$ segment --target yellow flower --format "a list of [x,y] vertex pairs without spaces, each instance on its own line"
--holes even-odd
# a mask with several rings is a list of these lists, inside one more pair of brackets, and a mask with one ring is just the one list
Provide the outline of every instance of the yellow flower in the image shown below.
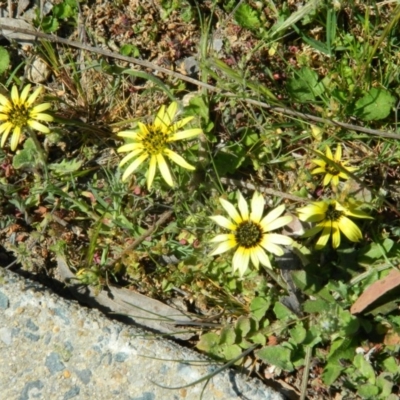
[[334,158],[329,147],[327,145],[325,155],[331,162],[329,163],[322,159],[315,159],[311,161],[318,166],[310,173],[315,174],[325,174],[323,185],[325,186],[329,185],[330,182],[333,187],[338,186],[339,182],[339,177],[345,180],[349,179],[349,175],[335,165],[340,166],[350,172],[357,170],[357,167],[348,167],[347,164],[349,162],[344,162],[341,160],[342,156],[342,149],[340,144],[338,144]]
[[302,237],[311,237],[322,231],[315,247],[318,250],[322,249],[327,243],[330,236],[332,235],[332,244],[333,248],[338,248],[341,240],[340,231],[352,242],[357,242],[362,239],[362,233],[356,224],[347,217],[364,218],[371,218],[367,214],[360,210],[352,207],[344,207],[335,200],[326,200],[324,201],[314,202],[302,208],[297,209],[300,220],[308,222],[317,222],[317,225],[306,232]]
[[51,103],[45,103],[33,106],[33,104],[41,92],[43,87],[38,88],[28,97],[31,85],[27,84],[19,96],[18,90],[16,86],[12,87],[10,99],[0,93],[0,135],[2,135],[0,147],[3,147],[11,130],[12,132],[11,145],[10,145],[12,152],[17,148],[23,128],[28,127],[44,133],[49,133],[50,131],[48,127],[37,121],[39,120],[49,122],[53,121],[53,116],[42,112],[51,108]]
[[240,214],[231,203],[221,198],[220,202],[222,206],[228,214],[231,220],[228,219],[223,216],[215,216],[209,217],[215,222],[222,227],[231,231],[231,233],[220,234],[210,241],[219,243],[217,247],[210,253],[211,256],[223,253],[229,250],[238,247],[233,257],[233,271],[239,270],[240,277],[243,276],[248,266],[250,259],[255,267],[258,269],[260,263],[268,268],[272,268],[270,261],[265,250],[278,256],[282,256],[285,252],[277,245],[292,245],[292,239],[284,235],[269,232],[282,227],[287,224],[292,220],[291,216],[281,216],[285,209],[284,205],[279,206],[270,212],[263,218],[264,207],[265,203],[263,196],[257,192],[255,192],[251,201],[251,210],[250,214],[247,203],[240,192],[238,192],[238,206]]
[[150,189],[158,166],[162,176],[169,186],[173,186],[173,182],[169,168],[164,156],[166,156],[171,160],[182,167],[193,171],[195,168],[189,164],[179,155],[168,147],[170,142],[191,138],[202,133],[202,129],[191,129],[178,131],[195,117],[188,117],[174,123],[172,123],[177,113],[178,107],[177,103],[173,101],[168,108],[163,105],[158,112],[153,123],[148,125],[138,122],[138,130],[129,130],[118,133],[118,136],[130,139],[132,142],[122,146],[118,149],[118,153],[129,152],[121,161],[119,165],[121,167],[129,161],[135,158],[125,171],[121,180],[126,180],[144,161],[150,158],[149,168],[147,175],[147,183],[148,189]]

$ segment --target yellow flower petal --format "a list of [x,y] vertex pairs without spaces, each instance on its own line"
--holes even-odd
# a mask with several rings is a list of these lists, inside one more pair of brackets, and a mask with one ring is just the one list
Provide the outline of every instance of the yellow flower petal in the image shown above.
[[242,247],[238,247],[233,257],[232,264],[233,269],[234,273],[237,269],[239,272],[239,276],[242,278],[244,274],[248,267],[250,258],[250,251]]
[[243,220],[248,220],[249,218],[249,211],[247,203],[240,191],[238,191],[238,207]]
[[338,144],[336,150],[335,154],[334,159],[336,162],[340,162],[342,157],[342,149],[340,144]]
[[225,217],[223,216],[217,215],[219,216],[214,216],[208,217],[211,219],[216,223],[222,227],[231,230],[236,230],[236,225]]
[[228,201],[224,199],[220,198],[219,200],[222,206],[228,214],[231,219],[238,224],[243,221],[240,215],[237,211],[235,207]]
[[120,162],[119,165],[119,167],[122,167],[124,165],[133,158],[137,156],[138,155],[144,151],[141,149],[135,149],[137,150],[133,151],[125,156]]
[[189,164],[180,156],[176,153],[169,149],[165,149],[164,152],[165,156],[166,155],[173,161],[180,166],[186,169],[191,170],[195,170],[195,167],[194,167]]
[[29,120],[27,125],[34,129],[40,132],[45,133],[49,133],[50,131],[50,129],[46,126],[42,124],[37,121],[33,120]]
[[126,130],[128,131],[122,131],[117,134],[117,136],[122,137],[128,138],[134,140],[136,140],[138,136],[138,132],[136,131],[130,130]]
[[[27,101],[28,96],[31,86],[29,83],[28,85],[26,85],[21,93],[19,101],[20,101],[20,104],[26,103],[28,105],[26,106],[31,106],[33,102],[33,101],[31,102]],[[40,88],[36,90],[36,91],[40,90]],[[36,96],[34,100],[35,100],[37,96]],[[31,96],[32,98],[32,95]]]
[[178,109],[178,105],[176,102],[172,102],[169,106],[165,113],[163,120],[167,128],[170,128],[175,117]]
[[202,129],[196,128],[192,129],[191,129],[183,131],[177,132],[171,135],[168,140],[169,142],[186,139],[191,138],[197,136],[202,133]]
[[147,178],[147,185],[149,191],[151,187],[155,176],[157,164],[157,160],[155,156],[151,156],[149,166]]
[[144,149],[144,147],[142,143],[140,142],[135,142],[133,143],[129,143],[122,146],[117,149],[117,152],[120,153],[131,151],[141,150],[142,152]]
[[264,210],[265,203],[264,198],[261,193],[255,192],[254,191],[253,197],[251,203],[251,210],[250,219],[255,222],[260,223]]
[[12,151],[15,151],[19,143],[19,141],[21,134],[21,128],[19,127],[15,127],[15,128],[12,135],[11,140],[10,147]]
[[228,251],[235,247],[236,245],[237,244],[233,241],[230,240],[222,242],[208,255],[213,256],[218,255]]
[[[19,96],[17,87],[14,85],[11,90],[11,99],[13,104],[19,105]],[[30,85],[28,85],[26,86],[30,88]]]
[[34,113],[40,113],[47,110],[51,108],[51,103],[43,103],[38,105],[34,107],[33,107],[31,112]]
[[192,116],[184,118],[182,120],[178,121],[175,123],[171,125],[171,131],[174,132],[180,129],[188,123],[193,120],[194,117]]
[[161,129],[159,130],[165,129],[165,105],[162,105],[159,110],[154,120],[154,127],[157,129]]
[[148,158],[148,154],[142,154],[142,155],[132,162],[127,168],[124,173],[122,177],[122,181],[125,181],[128,177],[130,175]]
[[169,186],[173,187],[174,185],[170,171],[168,166],[164,158],[161,154],[157,154],[159,155],[156,155],[157,161],[161,174],[165,181]]
[[358,226],[352,221],[348,218],[344,216],[343,215],[337,223],[338,227],[343,233],[350,241],[357,242],[361,240],[362,238],[362,234]]
[[280,205],[271,211],[264,217],[260,223],[264,230],[265,231],[272,230],[270,229],[269,228],[269,224],[276,219],[284,212],[285,208],[285,206],[284,205]]

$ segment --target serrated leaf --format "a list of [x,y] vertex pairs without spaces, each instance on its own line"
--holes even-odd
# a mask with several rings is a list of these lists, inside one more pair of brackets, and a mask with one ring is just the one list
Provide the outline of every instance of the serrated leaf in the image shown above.
[[5,47],[0,46],[0,74],[3,74],[8,68],[10,63],[10,59],[8,51],[4,48]]
[[237,9],[235,13],[234,17],[237,23],[242,27],[251,30],[258,29],[261,25],[261,24],[256,11],[249,5],[243,2]]
[[251,313],[254,318],[259,321],[264,317],[269,308],[271,304],[270,299],[263,297],[257,297],[252,300],[250,307]]
[[366,360],[362,354],[357,354],[354,358],[353,363],[354,365],[357,369],[359,374],[360,374],[365,378],[367,379],[370,384],[375,384],[376,380],[375,373],[373,368],[370,363]]
[[291,356],[291,350],[287,348],[280,345],[272,346],[265,347],[255,353],[257,357],[261,359],[263,362],[274,365],[289,372],[293,370],[293,365],[290,360]]
[[38,164],[39,157],[34,141],[30,138],[28,138],[23,145],[23,149],[19,151],[20,152],[14,155],[13,162],[13,167],[16,169],[29,167],[33,168]]
[[368,121],[384,119],[388,116],[396,100],[387,90],[379,88],[371,88],[369,92],[356,102],[355,107],[355,115],[364,121]]
[[328,386],[332,385],[340,375],[341,373],[344,369],[345,368],[337,364],[332,363],[328,363],[323,372],[322,375],[323,382]]
[[60,176],[64,175],[68,175],[79,170],[81,167],[83,163],[82,161],[78,161],[74,159],[68,161],[64,159],[61,163],[55,164],[50,164],[48,168],[53,171],[58,175]]
[[307,67],[303,67],[303,68],[296,72],[294,77],[288,81],[288,89],[291,94],[297,101],[302,102],[313,101],[316,97],[321,95],[325,90],[323,84],[318,82],[318,76],[316,72]]

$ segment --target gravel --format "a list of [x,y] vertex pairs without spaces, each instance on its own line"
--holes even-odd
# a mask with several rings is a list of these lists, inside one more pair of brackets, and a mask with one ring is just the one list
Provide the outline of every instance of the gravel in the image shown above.
[[[12,272],[0,268],[0,367],[0,400],[53,400],[83,399],[159,400],[200,399],[203,391],[203,399],[208,400],[212,399],[283,400],[283,396],[264,385],[261,381],[250,379],[232,370],[226,370],[213,377],[205,387],[205,381],[191,387],[190,383],[214,371],[217,367],[212,361],[190,350],[137,328],[108,319],[97,310],[84,308],[76,302],[63,299],[47,288],[35,282],[27,280]],[[158,386],[183,387],[173,390]]]

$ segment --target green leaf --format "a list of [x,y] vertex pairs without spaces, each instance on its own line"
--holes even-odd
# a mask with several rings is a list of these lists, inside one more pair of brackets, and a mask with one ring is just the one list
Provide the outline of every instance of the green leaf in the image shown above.
[[199,116],[203,119],[205,123],[209,123],[209,108],[204,99],[202,96],[196,96],[192,98],[191,98],[188,105],[185,110],[189,115],[198,116]]
[[379,393],[379,389],[377,386],[370,384],[364,384],[358,386],[357,394],[363,399],[376,399],[376,397]]
[[376,380],[375,373],[373,368],[370,363],[366,360],[362,354],[357,354],[354,358],[353,364],[361,375],[365,378],[367,379],[370,384],[375,384]]
[[234,17],[237,23],[242,27],[250,30],[254,30],[260,28],[261,24],[256,11],[249,5],[243,2],[237,9],[235,13]]
[[252,300],[252,301],[250,305],[250,308],[252,316],[258,321],[260,321],[265,315],[269,308],[271,304],[271,303],[270,299],[263,297],[257,297]]
[[304,302],[303,306],[303,310],[308,313],[321,313],[321,312],[329,310],[331,307],[329,303],[322,299],[319,299],[315,300],[308,300]]
[[388,238],[386,238],[380,243],[376,243],[374,242],[370,244],[364,248],[360,252],[360,261],[366,257],[368,262],[369,260],[367,259],[377,259],[382,258],[385,254],[389,253],[392,248],[394,244],[394,241]]
[[29,167],[33,168],[38,165],[39,156],[34,142],[30,137],[25,142],[22,150],[14,156],[13,161],[13,167],[16,169]]
[[47,16],[43,18],[41,25],[42,28],[45,33],[52,33],[58,30],[59,28],[59,24],[58,19],[52,16]]
[[[222,346],[221,347],[220,352],[226,360],[231,360],[237,357],[242,353],[242,349],[237,345],[224,345]],[[242,360],[238,360],[239,364],[241,361]]]
[[295,76],[288,81],[288,89],[291,94],[296,101],[302,102],[313,101],[316,97],[321,95],[325,90],[323,84],[318,82],[318,76],[316,72],[307,67],[303,67],[303,68],[296,72],[295,71]]
[[328,363],[323,372],[322,375],[323,382],[328,386],[332,385],[339,376],[344,369],[345,368],[336,363]]
[[83,161],[78,161],[74,159],[67,161],[65,158],[61,163],[55,164],[50,164],[48,168],[54,171],[56,175],[61,176],[69,175],[70,174],[77,171],[82,167]]
[[236,143],[234,144],[230,144],[228,148],[224,148],[218,152],[214,159],[214,163],[219,175],[233,174],[240,166],[244,162],[246,153],[246,149],[242,146]]
[[220,336],[215,333],[211,332],[202,335],[199,341],[196,346],[199,350],[209,353],[212,349],[218,346],[220,340]]
[[0,46],[0,74],[3,74],[8,68],[10,63],[10,59],[8,51],[4,48],[5,47]]
[[298,325],[289,331],[291,336],[294,341],[298,344],[302,343],[306,339],[307,333],[306,329],[302,326],[300,325]]
[[297,318],[294,313],[293,313],[285,306],[282,303],[276,302],[274,306],[273,310],[278,320],[294,319],[298,319]]
[[287,348],[280,345],[272,346],[265,347],[255,353],[256,356],[266,363],[274,365],[284,370],[289,371],[293,371],[293,365],[290,360],[291,356],[291,350]]
[[236,333],[242,337],[240,338],[244,338],[250,332],[251,328],[251,323],[249,318],[244,317],[240,317],[237,321],[235,329]]
[[339,338],[332,343],[330,351],[327,358],[328,358],[329,362],[337,362],[341,359],[352,360],[355,354],[355,345],[354,341],[346,338]]
[[398,366],[394,357],[391,356],[387,358],[382,363],[386,371],[390,372],[391,373],[400,373],[400,367]]
[[249,337],[249,339],[251,342],[260,344],[264,346],[266,345],[266,336],[263,334],[259,332]]
[[234,329],[230,326],[226,326],[222,329],[221,333],[220,340],[219,344],[223,344],[230,345],[234,344],[236,339],[236,335]]
[[364,121],[378,120],[386,118],[389,114],[396,100],[387,90],[378,88],[371,88],[369,92],[356,102],[354,114]]
[[130,44],[124,44],[120,49],[120,54],[127,56],[140,57],[140,52],[138,48],[134,45]]
[[393,377],[389,374],[385,373],[381,373],[377,378],[376,382],[376,386],[380,389],[380,397],[383,398],[387,399],[388,396],[392,393],[393,383]]
[[53,16],[59,19],[67,19],[74,16],[75,12],[69,4],[64,3],[60,3],[60,4],[55,5],[52,10],[52,12]]

